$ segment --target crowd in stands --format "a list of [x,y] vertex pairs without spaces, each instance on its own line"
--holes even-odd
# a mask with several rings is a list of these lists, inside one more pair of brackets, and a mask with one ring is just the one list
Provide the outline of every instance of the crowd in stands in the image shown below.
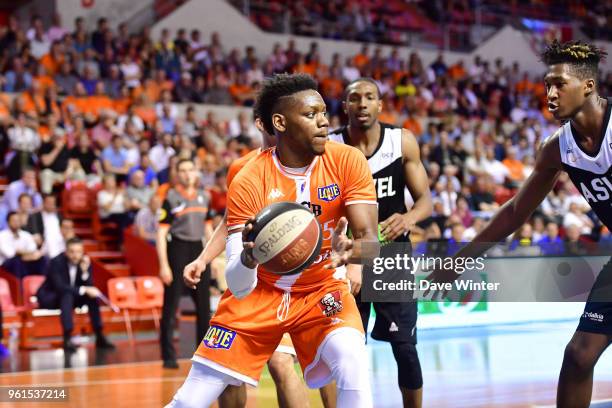
[[413,1],[391,0],[336,0],[323,2],[312,0],[303,0],[288,2],[279,0],[265,1],[249,1],[247,11],[243,0],[231,0],[237,8],[248,13],[252,21],[265,30],[306,36],[401,45],[409,44],[411,35],[419,35],[441,46],[442,30],[449,29],[451,47],[470,49],[477,45],[470,31],[477,23],[491,27],[499,28],[508,23],[516,25],[523,18],[544,22],[571,23],[593,38],[612,40],[611,26],[612,6],[609,2],[594,0],[583,1],[571,0],[554,1],[548,0],[529,0],[505,2],[481,0],[461,0],[439,1],[419,0]]
[[[316,41],[306,50],[297,50],[294,41],[276,45],[269,55],[261,58],[252,45],[243,50],[225,48],[218,32],[205,39],[198,30],[162,31],[159,38],[152,39],[149,30],[130,35],[124,23],[114,31],[103,17],[92,30],[79,17],[71,30],[57,22],[45,28],[40,18],[34,16],[27,28],[12,16],[8,26],[0,28],[0,156],[10,183],[0,203],[0,234],[12,234],[18,239],[0,242],[0,264],[7,266],[10,259],[20,258],[26,266],[53,256],[70,232],[57,213],[57,193],[75,183],[84,183],[96,190],[99,219],[116,223],[122,230],[135,222],[135,231],[150,242],[154,239],[161,198],[174,181],[174,165],[180,157],[194,158],[201,171],[201,184],[212,192],[212,208],[221,216],[225,207],[225,171],[230,163],[262,142],[250,115],[242,113],[230,121],[220,121],[213,111],[198,116],[194,103],[252,105],[261,81],[268,75],[283,71],[309,73],[317,78],[329,111],[332,130],[342,125],[341,100],[345,84],[364,75],[377,79],[384,103],[381,121],[410,129],[418,139],[434,198],[434,216],[414,234],[414,239],[464,241],[473,238],[503,201],[508,200],[532,170],[537,147],[559,127],[546,110],[545,90],[538,73],[522,72],[518,63],[503,60],[487,61],[478,56],[449,65],[442,54],[430,65],[425,65],[416,51],[404,56],[397,49],[386,55],[375,45],[364,45],[359,54],[342,58],[337,53],[331,61],[321,61]],[[511,239],[521,246],[565,240],[573,242],[611,240],[610,232],[603,228],[566,176],[561,177],[533,220]],[[599,81],[600,94],[609,95],[612,90],[612,73],[606,72]]]

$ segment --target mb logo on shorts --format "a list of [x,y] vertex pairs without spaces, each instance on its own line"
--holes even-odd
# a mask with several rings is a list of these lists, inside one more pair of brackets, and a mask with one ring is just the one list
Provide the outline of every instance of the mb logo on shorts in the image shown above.
[[226,350],[230,348],[236,336],[236,332],[222,327],[216,326],[211,326],[204,337],[203,342],[204,346],[213,349],[226,349]]
[[328,317],[330,317],[340,312],[343,308],[341,299],[341,295],[340,291],[335,291],[327,294],[320,300],[319,306],[323,313]]

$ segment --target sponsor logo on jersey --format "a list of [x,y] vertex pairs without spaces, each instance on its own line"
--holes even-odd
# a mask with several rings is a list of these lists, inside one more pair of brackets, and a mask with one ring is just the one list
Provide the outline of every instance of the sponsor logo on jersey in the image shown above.
[[337,184],[335,183],[330,185],[318,188],[318,198],[321,200],[325,201],[330,202],[337,198],[340,194],[340,190]]
[[272,200],[280,198],[284,196],[284,194],[277,188],[273,188],[268,195],[268,199],[270,199]]
[[230,349],[236,336],[236,332],[222,327],[216,326],[210,326],[204,337],[203,342],[204,346],[213,349]]
[[604,316],[603,314],[588,312],[584,312],[583,317],[584,318],[594,321],[599,322],[603,322],[604,318]]
[[341,298],[341,294],[339,290],[333,292],[327,293],[320,301],[318,305],[321,310],[325,315],[325,316],[330,317],[342,311],[343,307]]

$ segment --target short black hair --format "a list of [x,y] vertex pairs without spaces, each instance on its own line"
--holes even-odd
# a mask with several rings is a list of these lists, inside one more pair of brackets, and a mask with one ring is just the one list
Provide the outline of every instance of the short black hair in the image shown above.
[[344,91],[343,98],[345,100],[348,95],[348,91],[351,86],[359,82],[366,82],[371,84],[374,85],[377,91],[377,95],[379,99],[382,97],[378,84],[374,79],[367,77],[361,77],[354,80],[347,84]]
[[6,222],[8,223],[10,219],[13,215],[15,215],[19,214],[15,211],[9,211],[7,215],[6,216]]
[[607,54],[606,51],[591,44],[587,44],[579,41],[572,41],[561,43],[555,39],[544,51],[541,55],[541,59],[546,65],[567,64],[571,66],[574,73],[581,79],[593,78],[597,80],[599,62],[604,61]]
[[265,80],[256,100],[254,108],[254,116],[260,118],[263,124],[264,129],[270,134],[274,134],[274,130],[272,122],[272,115],[277,112],[277,107],[281,100],[302,91],[311,90],[317,91],[318,85],[316,81],[312,76],[305,74],[290,74],[285,73],[281,74],[277,74],[272,77]]
[[78,237],[73,237],[69,239],[68,239],[66,243],[66,247],[70,246],[71,245],[77,244],[81,244],[84,242]]

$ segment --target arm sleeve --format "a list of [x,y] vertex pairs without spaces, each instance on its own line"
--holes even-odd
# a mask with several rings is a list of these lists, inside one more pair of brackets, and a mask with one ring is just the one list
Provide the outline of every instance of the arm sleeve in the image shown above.
[[242,242],[242,233],[231,233],[227,239],[226,250],[227,264],[225,277],[228,287],[236,298],[240,299],[250,294],[257,284],[257,268],[251,269],[243,265],[241,259],[241,254],[243,249]]
[[375,188],[374,183],[367,161],[361,152],[356,149],[351,149],[345,157],[344,174],[344,199],[345,205],[358,204],[377,204]]

